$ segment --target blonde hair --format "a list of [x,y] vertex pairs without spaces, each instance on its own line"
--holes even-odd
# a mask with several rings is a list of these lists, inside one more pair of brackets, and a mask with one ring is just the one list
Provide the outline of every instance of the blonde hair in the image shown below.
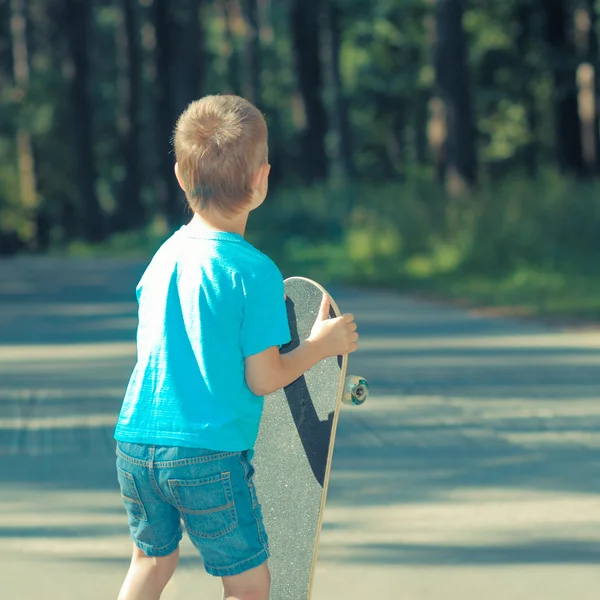
[[233,95],[216,95],[205,97],[190,104],[178,120],[175,131],[174,142],[176,158],[188,201],[193,211],[198,212],[210,205],[227,215],[237,214],[250,199],[252,192],[252,178],[260,166],[268,161],[268,139],[266,122],[259,110],[247,100]]

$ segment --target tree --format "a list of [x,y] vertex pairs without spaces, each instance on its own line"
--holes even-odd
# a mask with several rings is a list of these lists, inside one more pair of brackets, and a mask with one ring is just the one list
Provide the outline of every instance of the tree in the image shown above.
[[[38,194],[36,180],[35,161],[31,133],[26,123],[26,117],[21,113],[16,132],[16,151],[18,167],[21,205],[25,213],[26,228],[24,234],[26,242],[32,247],[37,246],[37,224]],[[29,50],[27,40],[27,0],[11,0],[11,27],[14,93],[23,107],[29,91],[30,77],[30,69]]]
[[0,0],[0,89],[6,89],[10,83],[11,63],[10,34],[10,7],[9,0]]
[[157,100],[158,151],[160,155],[159,174],[159,199],[169,222],[172,227],[181,224],[186,214],[185,203],[173,172],[174,164],[171,151],[173,131],[178,117],[190,102],[196,99],[200,93],[205,60],[200,14],[203,0],[180,0],[176,6],[169,0],[154,0],[154,22],[156,34],[158,102]]
[[588,38],[586,58],[588,64],[591,78],[590,95],[591,116],[590,121],[589,133],[591,149],[590,158],[590,164],[588,164],[588,170],[596,174],[600,173],[600,63],[598,33],[598,14],[595,0],[586,0],[586,7],[588,18]]
[[555,127],[555,152],[559,167],[563,172],[581,175],[585,171],[581,135],[581,123],[578,106],[576,75],[578,61],[570,33],[572,22],[572,15],[567,8],[567,0],[547,0],[543,3],[545,18],[547,52],[553,80],[553,96]]
[[477,159],[475,143],[475,130],[471,100],[470,80],[467,61],[467,49],[463,24],[464,0],[436,0],[436,30],[435,63],[437,90],[442,104],[445,121],[446,135],[444,144],[446,179],[450,190],[459,190],[473,186],[477,177]]
[[529,138],[524,150],[525,166],[530,177],[536,178],[538,170],[537,111],[536,98],[532,88],[535,70],[532,65],[531,54],[535,41],[533,28],[537,7],[533,1],[517,2],[515,9],[515,18],[518,24],[519,30],[516,42],[517,58],[520,66],[518,70],[520,83],[523,89],[522,94],[526,112]]
[[311,181],[327,178],[328,164],[325,142],[328,124],[326,112],[322,98],[323,82],[322,68],[320,55],[321,45],[319,14],[319,4],[317,0],[293,0],[290,11],[292,43],[293,47],[299,92],[303,101],[306,121],[301,140],[302,163],[306,180]]
[[76,182],[79,195],[81,215],[81,232],[87,240],[95,242],[101,240],[106,232],[96,189],[96,171],[94,155],[93,112],[90,89],[90,68],[89,45],[92,32],[92,13],[93,6],[91,0],[66,0],[66,15],[67,33],[70,49],[70,58],[73,68],[70,93],[72,116],[72,132],[76,157]]
[[245,15],[247,24],[246,49],[246,69],[248,80],[248,99],[258,106],[260,106],[262,97],[260,76],[262,66],[261,55],[260,32],[259,11],[258,0],[244,0]]
[[242,69],[240,54],[238,50],[236,31],[238,25],[241,17],[241,9],[239,3],[235,0],[221,0],[219,6],[222,11],[222,15],[225,25],[225,40],[227,60],[227,76],[226,89],[231,93],[239,95],[243,94]]
[[355,171],[352,153],[352,143],[347,101],[343,87],[340,68],[340,52],[342,40],[343,15],[339,0],[327,0],[323,6],[324,17],[327,61],[326,62],[328,75],[327,80],[331,98],[330,117],[332,128],[336,137],[335,159],[342,178],[347,179],[354,175]]
[[180,0],[175,3],[171,3],[173,13],[172,28],[172,33],[174,44],[174,63],[172,64],[175,120],[191,101],[198,99],[203,86],[204,74],[207,64],[204,43],[204,25],[201,21],[201,10],[204,4],[204,0]]
[[126,61],[125,81],[126,97],[126,128],[123,143],[123,156],[126,169],[116,216],[116,229],[125,230],[140,226],[144,221],[143,207],[141,201],[141,147],[140,143],[141,131],[141,88],[142,84],[141,75],[141,64],[139,30],[138,0],[123,0],[123,11],[125,23]]

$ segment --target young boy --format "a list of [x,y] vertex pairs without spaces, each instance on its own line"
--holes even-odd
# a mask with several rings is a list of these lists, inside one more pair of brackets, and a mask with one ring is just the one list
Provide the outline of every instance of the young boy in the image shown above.
[[175,134],[176,176],[194,213],[192,221],[174,234],[156,253],[137,287],[139,322],[137,337],[137,362],[129,383],[116,428],[118,477],[134,544],[131,564],[118,600],[158,600],[176,567],[183,523],[210,574],[221,577],[227,600],[269,600],[268,542],[253,482],[253,468],[250,461],[263,408],[263,396],[291,383],[323,358],[356,351],[358,336],[352,314],[329,320],[329,299],[324,296],[320,314],[308,340],[292,352],[280,356],[278,348],[290,340],[282,277],[274,263],[243,239],[249,213],[263,203],[267,193],[269,172],[266,122],[256,107],[237,96],[209,96],[191,104],[178,120]]

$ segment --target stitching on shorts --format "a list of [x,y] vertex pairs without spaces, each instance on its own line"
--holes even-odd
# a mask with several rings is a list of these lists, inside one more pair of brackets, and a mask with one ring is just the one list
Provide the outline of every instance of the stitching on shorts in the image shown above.
[[134,540],[136,543],[136,545],[140,544],[145,547],[150,549],[153,551],[159,551],[163,550],[172,546],[175,541],[179,542],[178,537],[182,538],[182,530],[180,526],[175,535],[171,541],[167,544],[163,546],[159,547],[155,547],[149,544],[142,542],[138,542],[138,540]]
[[153,465],[157,468],[168,468],[188,466],[220,460],[232,457],[240,453],[232,452],[224,452],[220,453],[183,459],[179,459],[168,461],[155,461]]
[[206,516],[217,513],[227,511],[225,510],[235,509],[235,502],[229,502],[228,504],[211,509],[202,510],[184,509],[180,507],[181,514],[185,514],[197,516]]
[[[190,480],[168,479],[168,485],[177,507],[182,514],[188,514],[192,515],[203,516],[226,511],[224,510],[233,509],[236,523],[237,523],[237,513],[232,490],[231,477],[231,473],[228,471],[219,475],[200,478]],[[226,498],[228,500],[227,504],[210,509],[200,510],[189,509],[184,507],[178,492],[178,488],[192,487],[197,488],[215,483],[222,483]]]
[[167,504],[172,506],[172,502],[166,497],[157,482],[156,477],[154,465],[155,452],[155,448],[153,445],[150,449],[150,463],[148,467],[148,473],[151,484],[156,494]]
[[224,571],[228,571],[245,564],[254,560],[261,555],[266,555],[267,559],[269,555],[267,550],[263,549],[251,557],[248,558],[227,567],[214,567],[206,563],[204,565],[212,570],[221,572]]
[[[221,538],[236,530],[239,526],[237,515],[234,518],[234,522],[226,528],[211,534],[207,534],[196,530],[189,526],[189,513],[182,513],[183,520],[188,533],[202,540],[208,540],[213,541]],[[234,506],[232,511],[236,511]],[[231,511],[232,509],[226,509]]]
[[[200,539],[209,540],[217,539],[230,533],[239,527],[239,522],[233,494],[230,472],[224,472],[219,475],[191,480],[183,480],[171,479],[167,481],[176,506],[184,522],[187,531]],[[228,503],[213,509],[199,510],[195,510],[187,508],[182,503],[178,490],[181,487],[200,487],[204,485],[214,484],[215,483],[221,483]],[[216,532],[209,534],[197,530],[192,527],[189,520],[189,516],[206,516],[226,511],[230,512],[232,519],[232,523],[225,528]]]
[[116,452],[117,456],[130,463],[140,466],[149,467],[152,462],[132,457],[124,453],[117,447]]
[[141,514],[141,518],[138,518],[133,515],[136,520],[144,522],[148,521],[147,513],[136,483],[134,476],[121,468],[117,466],[117,470],[120,475],[129,482],[135,495],[135,497],[126,496],[121,489],[121,496],[123,500],[139,507]]
[[242,453],[240,455],[240,462],[244,470],[245,474],[245,478],[247,482],[252,501],[252,510],[253,514],[257,527],[259,538],[263,546],[263,550],[268,554],[268,545],[265,540],[263,536],[263,528],[260,523],[257,515],[256,510],[260,505],[259,503],[254,507],[254,496],[250,488],[251,483],[249,479],[249,474],[250,472],[248,468],[249,462],[247,459],[244,462]]
[[166,503],[172,506],[172,502],[164,495],[156,479],[155,470],[151,464],[148,468],[150,481],[154,490],[161,499]]
[[167,468],[189,466],[232,457],[240,452],[224,452],[203,456],[194,457],[183,459],[179,459],[167,461],[150,461],[129,456],[122,451],[117,446],[116,451],[117,456],[133,464],[148,467],[152,465],[156,468]]
[[216,475],[201,477],[194,479],[177,479],[175,478],[169,479],[169,487],[172,483],[179,487],[197,487],[203,485],[225,481],[231,481],[231,474],[228,470]]

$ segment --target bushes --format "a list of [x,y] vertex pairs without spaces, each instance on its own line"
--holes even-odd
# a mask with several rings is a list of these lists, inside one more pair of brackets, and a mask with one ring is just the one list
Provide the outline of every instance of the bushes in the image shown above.
[[[571,181],[550,173],[535,183],[513,178],[497,185],[486,185],[470,197],[449,200],[436,185],[422,182],[299,189],[275,189],[264,204],[249,220],[248,238],[277,262],[285,275],[305,275],[326,283],[337,282],[383,285],[410,291],[419,290],[468,299],[481,304],[517,306],[521,312],[600,316],[600,283],[596,283],[597,264],[600,260],[600,187],[592,182]],[[118,234],[100,247],[72,244],[69,251],[76,254],[149,257],[168,233],[160,221],[143,231]]]
[[287,270],[337,280],[385,283],[428,278],[454,273],[506,277],[517,271],[531,270],[588,272],[600,257],[600,187],[589,182],[574,182],[549,173],[536,183],[515,179],[496,185],[485,186],[472,196],[458,199],[446,198],[437,185],[422,183],[367,185],[330,189],[323,187],[301,190],[278,190],[250,221],[249,237],[268,253],[275,256]]
[[600,187],[589,182],[575,182],[549,174],[537,183],[514,180],[508,181],[494,189],[485,190],[477,199],[478,205],[474,206],[473,237],[463,265],[472,270],[506,273],[517,268],[525,266],[552,270],[576,267],[577,270],[587,269],[597,260],[600,249],[600,199],[598,195]]

